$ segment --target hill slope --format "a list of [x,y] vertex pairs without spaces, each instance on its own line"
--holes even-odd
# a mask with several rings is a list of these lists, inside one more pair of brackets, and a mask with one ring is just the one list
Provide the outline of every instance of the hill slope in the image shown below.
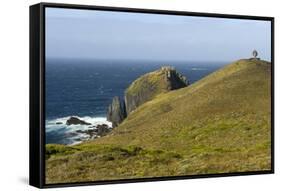
[[116,128],[108,135],[96,140],[71,147],[56,145],[47,145],[48,156],[47,165],[47,183],[77,181],[147,177],[215,173],[270,170],[270,155],[271,93],[271,84],[270,80],[271,72],[271,64],[267,62],[258,60],[239,60],[217,71],[197,82],[187,87],[158,95],[153,99],[140,106],[132,113]]

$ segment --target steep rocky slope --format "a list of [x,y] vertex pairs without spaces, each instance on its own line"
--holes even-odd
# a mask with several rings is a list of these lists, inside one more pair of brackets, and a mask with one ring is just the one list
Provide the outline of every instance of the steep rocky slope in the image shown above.
[[[113,98],[112,102],[109,107],[107,113],[107,120],[112,122],[114,127],[120,124],[126,117],[128,115],[139,106],[148,101],[152,99],[159,94],[167,92],[173,90],[182,88],[187,86],[188,84],[186,77],[185,77],[176,71],[175,68],[167,66],[153,72],[148,73],[142,76],[137,79],[126,89],[125,94],[125,99],[124,101],[120,98],[116,97]],[[123,102],[125,101],[125,105]]]
[[174,68],[170,67],[162,67],[161,69],[144,75],[139,78],[132,83],[127,89],[125,93],[125,100],[127,112],[128,114],[134,110],[139,106],[147,101],[152,99],[157,95],[161,93],[167,92],[171,90],[179,89],[187,86],[188,84],[186,78],[177,72]]
[[112,122],[112,126],[115,127],[121,123],[126,117],[127,116],[126,111],[126,109],[124,101],[122,100],[117,96],[116,95],[113,99],[111,104],[109,105],[107,113],[107,120]]

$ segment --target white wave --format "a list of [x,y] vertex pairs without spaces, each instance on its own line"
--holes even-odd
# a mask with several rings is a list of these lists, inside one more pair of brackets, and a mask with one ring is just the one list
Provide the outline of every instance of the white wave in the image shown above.
[[193,67],[195,68],[191,68],[191,70],[195,71],[199,71],[206,70],[205,68],[199,68]]
[[[112,123],[108,121],[107,121],[105,117],[94,117],[86,116],[82,117],[76,116],[66,116],[68,117],[64,117],[51,120],[46,120],[46,127],[45,129],[46,133],[50,135],[50,136],[63,135],[64,139],[70,145],[74,145],[90,139],[91,138],[89,134],[88,133],[80,132],[81,131],[85,131],[90,129],[94,129],[98,125],[106,124],[109,128],[112,128]],[[82,120],[92,124],[90,125],[66,125],[66,121],[71,117],[77,117],[81,120]],[[60,142],[60,140],[57,141]]]
[[[105,117],[94,117],[86,116],[82,117],[76,116],[66,116],[68,117],[64,117],[51,120],[46,120],[46,132],[56,131],[57,130],[61,129],[65,129],[66,132],[73,132],[79,130],[86,130],[90,128],[88,127],[95,127],[98,125],[106,124],[109,128],[112,128],[112,123],[108,121],[107,120]],[[91,125],[79,125],[81,124],[75,125],[66,125],[66,121],[71,117],[76,117],[86,122],[91,123]],[[60,123],[62,124],[57,124]]]
[[89,140],[90,136],[90,135],[82,133],[80,133],[76,134],[76,135],[69,138],[71,140],[71,144],[68,145],[75,145],[83,142],[84,141]]

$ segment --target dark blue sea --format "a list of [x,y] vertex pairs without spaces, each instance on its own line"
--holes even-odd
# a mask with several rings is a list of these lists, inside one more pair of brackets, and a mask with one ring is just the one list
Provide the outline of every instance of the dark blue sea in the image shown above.
[[[82,125],[76,125],[66,126],[65,123],[70,116],[76,116],[94,125],[103,124],[112,125],[106,119],[106,110],[111,101],[114,96],[118,96],[123,97],[125,89],[136,79],[140,76],[144,74],[158,69],[162,66],[174,66],[178,72],[186,76],[190,83],[193,83],[221,67],[226,63],[187,62],[168,62],[124,61],[111,61],[89,60],[73,60],[49,59],[46,63],[46,143],[73,144],[78,143],[89,138],[87,134],[77,133],[77,130],[86,130],[90,126]],[[64,124],[57,124],[59,122]]]

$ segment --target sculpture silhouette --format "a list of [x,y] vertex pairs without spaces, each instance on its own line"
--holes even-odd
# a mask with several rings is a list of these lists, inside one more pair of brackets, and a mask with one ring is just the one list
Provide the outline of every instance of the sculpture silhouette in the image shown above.
[[253,50],[252,54],[254,58],[257,58],[258,54],[259,53],[255,50]]

